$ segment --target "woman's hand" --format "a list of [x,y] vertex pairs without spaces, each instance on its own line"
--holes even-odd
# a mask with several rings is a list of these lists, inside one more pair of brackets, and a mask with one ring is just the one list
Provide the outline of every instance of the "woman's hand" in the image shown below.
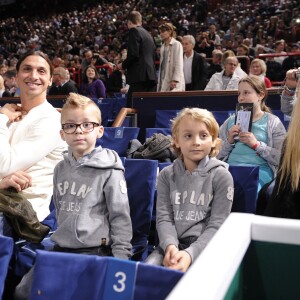
[[170,88],[172,91],[175,87],[176,89],[177,81],[171,81],[170,84]]
[[230,129],[229,128],[228,135],[227,139],[230,144],[233,144],[234,142],[234,137],[238,136],[241,131],[241,129],[239,125],[233,125]]
[[18,171],[16,172],[3,178],[0,182],[0,189],[6,189],[10,187],[12,187],[16,189],[19,192],[31,186],[32,184],[32,179],[30,175],[23,171]]

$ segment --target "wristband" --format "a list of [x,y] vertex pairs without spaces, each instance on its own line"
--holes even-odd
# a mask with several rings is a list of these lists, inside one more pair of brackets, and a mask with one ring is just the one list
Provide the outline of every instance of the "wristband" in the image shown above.
[[259,142],[256,142],[252,147],[253,150],[257,150],[255,149],[259,146]]

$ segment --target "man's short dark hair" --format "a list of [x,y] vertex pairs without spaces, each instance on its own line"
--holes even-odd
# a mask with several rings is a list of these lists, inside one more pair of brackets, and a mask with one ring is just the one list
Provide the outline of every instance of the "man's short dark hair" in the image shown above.
[[6,80],[6,77],[8,79],[12,79],[10,78],[16,77],[16,70],[9,70],[5,72],[3,76]]
[[50,76],[52,76],[54,67],[53,67],[52,63],[47,54],[46,54],[41,51],[37,51],[33,49],[31,49],[22,55],[19,59],[16,65],[16,68],[17,72],[19,71],[21,64],[28,56],[39,56],[43,58],[48,63],[50,70]]
[[131,11],[129,14],[127,19],[129,20],[127,21],[131,21],[131,22],[136,25],[142,23],[142,18],[141,14],[137,11]]

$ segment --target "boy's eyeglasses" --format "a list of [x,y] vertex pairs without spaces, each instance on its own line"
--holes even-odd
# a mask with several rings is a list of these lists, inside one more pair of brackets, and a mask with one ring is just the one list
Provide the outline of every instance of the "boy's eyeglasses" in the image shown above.
[[93,128],[100,126],[100,124],[99,123],[91,122],[85,122],[78,124],[72,123],[68,123],[62,124],[62,130],[67,134],[74,134],[79,126],[82,131],[82,132],[86,133],[91,132],[95,129]]

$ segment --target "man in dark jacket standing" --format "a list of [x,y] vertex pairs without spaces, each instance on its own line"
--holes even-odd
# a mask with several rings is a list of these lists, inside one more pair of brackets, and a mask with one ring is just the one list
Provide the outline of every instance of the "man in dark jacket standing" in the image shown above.
[[142,17],[140,13],[136,11],[129,12],[127,23],[129,30],[127,57],[123,62],[120,67],[127,71],[126,79],[128,84],[130,85],[127,97],[127,107],[132,107],[132,92],[150,92],[156,90],[156,73],[154,60],[155,54],[155,44],[153,39],[149,32],[142,27]]
[[193,50],[195,45],[195,38],[191,35],[187,35],[183,37],[182,41],[184,56],[183,66],[186,86],[186,91],[197,90],[204,90],[207,82],[207,68],[205,60],[201,55]]

